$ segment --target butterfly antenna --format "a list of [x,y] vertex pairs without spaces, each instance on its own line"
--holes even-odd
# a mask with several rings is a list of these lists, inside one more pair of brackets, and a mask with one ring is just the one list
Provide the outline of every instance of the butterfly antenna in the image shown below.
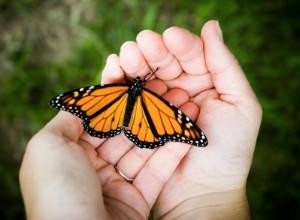
[[145,76],[143,81],[146,82],[147,81],[158,71],[159,67],[158,66],[155,70],[151,69],[151,71],[147,74]]

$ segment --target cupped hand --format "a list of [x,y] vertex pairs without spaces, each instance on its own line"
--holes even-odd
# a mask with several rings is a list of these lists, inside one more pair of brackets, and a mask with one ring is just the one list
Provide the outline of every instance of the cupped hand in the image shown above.
[[[151,208],[160,189],[162,189],[156,201],[155,211],[158,217],[174,218],[181,216],[187,217],[201,211],[206,212],[205,208],[210,206],[236,210],[241,213],[231,212],[232,216],[247,217],[248,204],[245,194],[245,186],[251,163],[262,114],[261,107],[245,75],[238,62],[224,43],[221,30],[217,21],[209,21],[202,28],[201,36],[197,36],[185,29],[174,27],[168,29],[161,35],[150,30],[146,30],[139,33],[135,42],[131,41],[123,44],[118,55],[114,54],[108,57],[102,78],[105,83],[118,82],[126,78],[142,77],[150,71],[159,67],[154,80],[149,82],[147,86],[181,109],[193,119],[208,137],[209,145],[205,148],[191,147],[185,144],[170,142],[155,151],[140,149],[129,143],[121,147],[112,149],[108,146],[101,147],[98,151],[100,156],[110,163],[116,164],[126,176],[135,179],[133,183],[142,194]],[[109,141],[116,144],[123,139],[121,136]],[[219,213],[215,209],[213,213]]]

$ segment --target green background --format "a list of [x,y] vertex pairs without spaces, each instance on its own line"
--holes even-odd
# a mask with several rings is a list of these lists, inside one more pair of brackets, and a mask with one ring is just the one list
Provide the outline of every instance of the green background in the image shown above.
[[48,101],[55,94],[85,85],[98,83],[106,57],[111,53],[118,53],[120,45],[126,40],[134,40],[137,33],[146,28],[161,32],[171,25],[181,26],[199,34],[202,26],[207,19],[218,19],[223,29],[225,41],[240,61],[263,107],[264,113],[263,121],[247,186],[252,218],[257,219],[300,219],[299,209],[300,205],[300,171],[298,162],[300,147],[299,115],[300,51],[300,9],[298,1],[270,0],[239,1],[235,0],[220,1],[214,0],[205,0],[196,2],[192,0],[178,1],[161,1],[155,0],[150,2],[133,0],[121,1],[65,0],[58,1],[18,0],[20,1],[0,0],[0,142],[1,146],[0,159],[0,219],[24,219],[24,212],[18,182],[18,172],[23,152],[30,136],[40,129],[56,112],[48,107]]

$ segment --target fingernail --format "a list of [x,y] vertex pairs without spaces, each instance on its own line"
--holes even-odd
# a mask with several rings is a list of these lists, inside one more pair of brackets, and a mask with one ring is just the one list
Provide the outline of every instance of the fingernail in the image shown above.
[[217,34],[219,36],[220,40],[224,41],[223,40],[223,36],[222,31],[220,26],[219,21],[215,21],[215,25]]

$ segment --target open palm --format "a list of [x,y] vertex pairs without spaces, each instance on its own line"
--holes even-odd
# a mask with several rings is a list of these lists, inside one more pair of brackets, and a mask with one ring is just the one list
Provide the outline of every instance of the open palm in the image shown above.
[[[123,82],[126,78],[144,77],[151,69],[159,68],[153,80],[149,81],[146,86],[162,96],[176,106],[183,110],[191,119],[195,120],[208,137],[209,145],[205,148],[192,147],[186,144],[174,142],[170,142],[155,150],[143,149],[138,148],[122,134],[108,139],[101,139],[92,137],[82,131],[80,120],[73,120],[73,126],[77,127],[75,138],[70,141],[65,141],[66,135],[61,136],[65,143],[83,147],[93,165],[101,184],[102,191],[88,190],[88,194],[98,202],[99,194],[103,193],[103,200],[105,208],[105,215],[118,219],[126,218],[133,219],[146,219],[154,203],[158,217],[171,217],[183,215],[195,207],[184,205],[196,198],[204,198],[208,195],[235,190],[244,190],[246,180],[250,167],[254,148],[261,118],[261,110],[253,92],[238,64],[223,42],[221,34],[216,21],[209,21],[203,28],[201,37],[195,35],[184,29],[174,27],[166,30],[162,36],[152,31],[142,31],[137,37],[136,42],[125,42],[121,48],[120,55],[109,55],[102,77],[103,83]],[[90,188],[98,188],[97,181],[91,181],[84,174],[78,178],[90,181]],[[60,120],[74,118],[68,113],[59,113]],[[115,167],[126,176],[133,179],[132,183],[128,182],[116,171]],[[82,173],[93,173],[88,165],[83,165]]]

